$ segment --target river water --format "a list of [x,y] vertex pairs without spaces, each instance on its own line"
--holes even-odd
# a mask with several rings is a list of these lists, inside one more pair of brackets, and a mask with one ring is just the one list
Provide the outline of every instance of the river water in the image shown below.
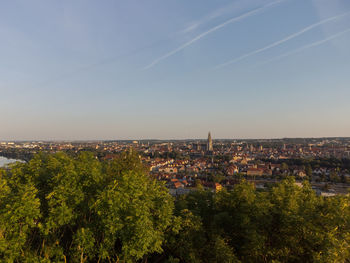
[[13,163],[18,161],[22,162],[19,160],[13,159],[9,159],[5,157],[0,156],[0,167],[3,167],[7,165],[8,164]]

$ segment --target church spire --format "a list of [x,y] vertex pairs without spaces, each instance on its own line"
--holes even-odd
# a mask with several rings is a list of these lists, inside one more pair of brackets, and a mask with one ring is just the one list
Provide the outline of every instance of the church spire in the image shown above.
[[212,152],[213,150],[213,145],[210,131],[208,134],[207,146],[207,150],[208,152]]

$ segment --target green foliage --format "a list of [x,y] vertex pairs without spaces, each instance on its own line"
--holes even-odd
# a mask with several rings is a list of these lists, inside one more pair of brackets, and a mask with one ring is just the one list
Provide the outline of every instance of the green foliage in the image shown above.
[[257,191],[253,184],[243,181],[231,191],[223,190],[217,193],[206,191],[197,181],[197,188],[189,194],[179,197],[174,201],[162,184],[149,177],[137,154],[132,152],[123,153],[111,161],[101,162],[91,153],[83,152],[73,157],[60,153],[50,155],[38,154],[28,163],[13,165],[9,171],[0,170],[0,262],[195,262],[349,262],[350,254],[350,195],[327,198],[317,196],[307,181],[301,187],[295,184],[295,180],[291,177],[277,184],[273,184],[265,191]]
[[312,168],[310,164],[308,164],[305,169],[306,176],[307,175],[310,179],[312,176],[312,171],[313,173]]
[[6,259],[7,261],[12,262],[17,259],[24,259],[23,247],[27,246],[29,241],[32,237],[33,229],[40,226],[38,222],[40,215],[39,205],[40,205],[38,198],[36,198],[37,191],[32,183],[26,182],[19,184],[15,183],[11,177],[5,178],[7,177],[3,172],[0,175],[0,258]]
[[[244,182],[235,186],[233,191],[221,191],[216,194],[203,191],[194,192],[178,200],[176,208],[182,219],[181,230],[177,234],[178,246],[171,246],[171,256],[179,259],[183,262],[226,262],[267,262],[348,262],[350,250],[350,220],[349,195],[330,198],[318,197],[306,181],[302,187],[296,185],[293,177],[288,179],[272,187],[266,192],[256,191],[254,185]],[[196,218],[191,219],[192,224],[188,224],[183,215],[184,213]],[[189,259],[184,257],[184,255],[194,255]],[[183,247],[189,248],[185,254]]]
[[42,154],[36,155],[28,164],[19,164],[13,167],[9,172],[1,171],[0,184],[0,258],[7,262],[29,261],[38,262],[107,262],[111,261],[134,262],[149,254],[156,252],[161,253],[166,229],[172,224],[174,203],[164,186],[149,177],[138,156],[133,153],[123,153],[117,159],[110,162],[100,162],[91,153],[83,152],[74,158],[62,153],[50,155]]
[[166,250],[172,255],[181,260],[181,262],[201,262],[201,250],[206,243],[206,241],[201,222],[200,217],[195,215],[187,209],[182,209],[179,213],[177,225],[181,227],[174,229],[168,234],[166,246]]
[[288,166],[284,161],[281,165],[281,170],[283,171],[287,171],[289,167]]
[[338,174],[337,171],[332,171],[330,175],[330,181],[333,182],[338,183],[342,180],[341,179]]
[[[94,209],[99,217],[103,227],[102,232],[104,237],[101,241],[100,248],[102,257],[109,255],[116,249],[120,258],[131,260],[136,260],[143,257],[144,254],[162,251],[161,245],[164,239],[164,232],[171,222],[170,216],[173,207],[173,203],[166,190],[155,181],[150,183],[148,178],[134,172],[129,172],[123,174],[106,188],[99,196],[95,204]],[[120,243],[120,247],[116,247],[116,243]]]

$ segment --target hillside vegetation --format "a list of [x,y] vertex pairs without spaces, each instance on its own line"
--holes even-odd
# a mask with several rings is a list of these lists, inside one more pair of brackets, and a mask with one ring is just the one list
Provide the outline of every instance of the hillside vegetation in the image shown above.
[[301,187],[295,185],[293,179],[286,180],[266,191],[257,191],[253,185],[243,181],[231,191],[223,190],[216,193],[199,188],[187,195],[174,199],[162,183],[151,178],[135,153],[123,153],[113,161],[100,161],[90,153],[82,153],[75,158],[63,153],[55,154],[38,154],[27,163],[13,165],[7,170],[0,170],[0,262],[350,262],[350,195],[327,198],[317,196],[308,183]]

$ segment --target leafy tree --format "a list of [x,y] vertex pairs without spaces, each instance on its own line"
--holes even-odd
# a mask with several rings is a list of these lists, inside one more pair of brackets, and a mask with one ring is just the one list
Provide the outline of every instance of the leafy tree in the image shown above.
[[334,171],[331,172],[330,177],[330,181],[333,182],[338,183],[342,180],[341,179],[338,174],[338,172],[334,170]]
[[311,165],[309,163],[305,168],[305,172],[308,177],[311,178],[312,176],[312,171],[313,173]]
[[5,261],[10,262],[17,260],[23,261],[30,256],[28,251],[23,251],[23,248],[30,245],[36,227],[40,227],[39,220],[40,216],[40,203],[38,198],[36,197],[37,191],[32,183],[27,181],[17,182],[6,175],[4,171],[0,171],[0,258]]
[[43,154],[37,154],[28,164],[16,164],[9,172],[1,171],[0,184],[0,257],[7,262],[19,261],[50,262],[96,262],[111,261],[134,262],[141,259],[154,252],[162,253],[162,245],[165,240],[165,232],[174,220],[173,212],[174,202],[163,185],[149,177],[137,154],[131,152],[122,154],[114,161],[101,163],[91,153],[83,152],[73,159],[63,152],[51,155]]
[[216,206],[215,225],[216,233],[219,233],[234,249],[236,253],[244,262],[246,261],[257,260],[258,256],[263,248],[264,242],[264,237],[261,232],[265,223],[264,214],[267,218],[267,208],[264,195],[259,198],[254,186],[251,184],[244,181],[238,185],[237,184],[232,192],[222,191],[217,194],[215,202]]
[[[193,217],[190,221],[183,220],[182,230],[173,237],[173,245],[179,240],[179,244],[166,252],[181,262],[233,262],[239,261],[246,262],[348,262],[350,249],[349,245],[350,221],[349,196],[332,198],[318,197],[307,181],[301,187],[296,185],[292,177],[278,184],[272,186],[266,191],[256,191],[254,185],[243,181],[231,191],[223,190],[215,194],[205,191],[198,191],[180,198],[176,202],[176,211],[184,211]],[[191,254],[192,258],[185,258]],[[191,222],[195,222],[192,226]]]
[[94,209],[98,215],[103,238],[100,242],[100,254],[102,258],[107,258],[114,254],[116,259],[121,259],[132,262],[143,257],[146,254],[154,252],[161,252],[165,231],[172,221],[171,215],[173,207],[173,203],[167,191],[155,181],[150,182],[147,177],[134,172],[129,172],[121,175],[121,177],[113,181],[104,191],[100,193],[98,200],[95,204]]
[[288,167],[287,163],[283,162],[281,165],[281,169],[283,172],[287,171],[289,167]]
[[186,262],[349,262],[350,254],[350,195],[338,196],[328,198],[317,196],[307,181],[301,187],[295,184],[295,180],[291,177],[279,183],[271,185],[264,191],[257,191],[254,185],[243,180],[230,191],[224,189],[216,194],[199,186],[187,195],[181,196],[174,200],[163,185],[149,176],[137,153],[130,151],[116,156],[112,161],[99,161],[92,153],[82,152],[72,157],[64,153],[48,154],[39,154],[27,163],[12,165],[9,170],[0,170],[0,262]]
[[196,189],[200,190],[204,190],[204,188],[200,179],[195,179],[195,185]]
[[201,218],[195,215],[187,209],[183,209],[178,212],[177,223],[177,228],[172,229],[169,233],[167,237],[167,241],[165,245],[165,251],[169,254],[171,258],[176,258],[182,262],[202,262],[204,248],[206,244],[206,236],[202,225]]

